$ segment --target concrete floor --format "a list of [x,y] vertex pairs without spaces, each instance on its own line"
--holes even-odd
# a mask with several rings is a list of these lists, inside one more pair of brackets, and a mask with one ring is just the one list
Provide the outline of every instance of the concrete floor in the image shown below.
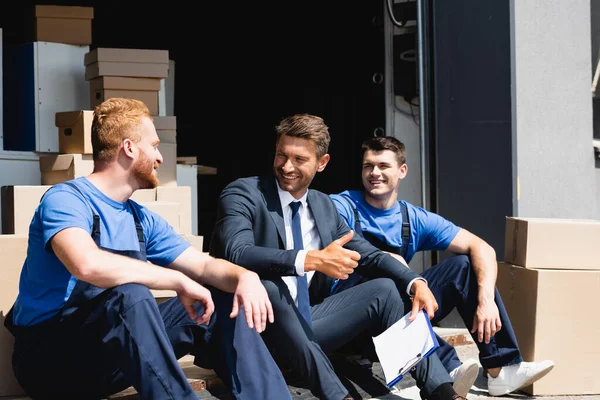
[[[334,360],[334,366],[347,373],[343,381],[357,400],[420,400],[419,391],[410,375],[404,379],[391,391],[387,390],[383,373],[377,362],[373,366],[373,374],[366,374],[362,371],[357,372],[346,361]],[[468,400],[499,399],[518,399],[557,400],[600,400],[600,395],[562,396],[531,396],[521,392],[498,398],[490,396],[487,390],[487,381],[483,376],[483,372],[480,366],[480,375],[468,396]],[[435,328],[437,332],[449,342],[454,344],[460,359],[477,358],[478,350],[465,329],[441,328]],[[223,386],[219,384],[218,379],[211,379],[206,382],[214,382],[208,388],[197,393],[199,399],[214,400],[233,400],[233,398]],[[317,400],[306,388],[296,386],[291,381],[289,387],[294,400]],[[191,365],[191,359],[185,359],[182,365],[188,376],[193,378],[206,373],[206,370],[199,370]],[[29,400],[29,397],[0,397],[3,400]],[[114,398],[121,400],[135,400],[137,396],[128,395]],[[552,372],[543,379],[561,379],[557,376],[552,376]]]

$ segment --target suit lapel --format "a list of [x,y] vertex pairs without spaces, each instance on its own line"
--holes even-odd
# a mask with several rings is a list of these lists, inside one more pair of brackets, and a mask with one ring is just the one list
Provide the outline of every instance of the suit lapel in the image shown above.
[[277,189],[277,185],[274,177],[270,175],[261,178],[261,186],[265,199],[268,211],[275,224],[277,231],[284,246],[285,249],[286,243],[285,227],[282,208]]
[[313,191],[309,189],[307,198],[308,206],[311,212],[315,222],[323,247],[325,247],[333,240],[332,235],[332,231],[330,223],[331,221],[331,216],[326,215],[325,211],[326,207],[322,207],[317,196],[315,195]]
[[[333,239],[333,233],[335,225],[332,230],[331,221],[331,216],[326,214],[326,208],[318,197],[310,188],[307,197],[308,206],[314,219],[316,226],[323,248],[330,244]],[[309,288],[309,292],[312,305],[321,303],[325,298],[329,296],[333,280],[334,279],[320,272],[316,272],[313,277]]]

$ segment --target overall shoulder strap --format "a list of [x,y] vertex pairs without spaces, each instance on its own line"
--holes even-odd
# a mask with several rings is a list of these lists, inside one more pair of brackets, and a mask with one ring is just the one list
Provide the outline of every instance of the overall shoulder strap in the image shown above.
[[[362,237],[364,237],[361,226],[358,212],[351,199],[347,199],[348,204],[349,204],[353,211],[354,215],[355,222],[354,225],[354,231]],[[346,199],[346,197],[342,196],[343,197]]]
[[402,216],[402,240],[401,253],[400,255],[405,259],[408,247],[410,236],[410,222],[407,208],[405,203],[398,201],[401,210]]
[[[95,239],[99,236],[100,230],[100,217],[95,212],[89,201],[80,189],[74,183],[70,181],[66,181],[65,184],[71,187],[79,193],[87,204],[92,212],[93,218],[93,225],[91,235]],[[96,243],[99,245],[99,242]]]

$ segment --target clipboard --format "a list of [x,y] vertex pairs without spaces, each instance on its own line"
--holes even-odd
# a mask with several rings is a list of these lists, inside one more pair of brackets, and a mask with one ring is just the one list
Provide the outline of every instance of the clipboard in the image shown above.
[[439,343],[434,332],[428,316],[426,312],[422,309],[413,322],[408,322],[410,312],[379,335],[373,338],[374,345],[386,380],[386,385],[391,388],[403,379],[405,375],[411,372],[422,360],[426,358],[439,348]]

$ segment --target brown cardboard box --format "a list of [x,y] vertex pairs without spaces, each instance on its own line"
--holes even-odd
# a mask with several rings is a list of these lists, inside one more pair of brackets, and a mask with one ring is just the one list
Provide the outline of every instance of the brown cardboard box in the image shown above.
[[168,78],[168,64],[133,63],[119,62],[98,62],[86,66],[85,73],[85,79],[89,81],[100,76],[114,76],[129,77],[152,78]]
[[177,144],[176,133],[176,116],[154,116],[153,121],[161,143]]
[[159,149],[163,157],[163,162],[158,169],[159,184],[162,186],[177,186],[177,163],[176,116],[154,116],[153,120],[157,133],[161,142],[159,145]]
[[152,201],[148,202],[140,202],[139,204],[145,207],[151,211],[157,214],[167,221],[173,228],[177,233],[183,234],[180,222],[181,218],[180,213],[180,204],[176,202],[158,201]]
[[158,94],[160,90],[160,79],[156,78],[145,78],[105,76],[100,76],[89,81],[90,87],[90,106],[94,108],[105,100],[114,97],[132,98],[144,102],[149,108],[150,114],[154,115],[158,115]]
[[101,89],[99,90],[94,90],[90,95],[90,106],[94,108],[106,100],[112,98],[129,98],[141,101],[147,106],[151,115],[158,115],[159,111],[158,110],[158,92],[131,90],[115,90],[111,89],[109,90]]
[[31,186],[27,185],[12,185],[8,186],[2,186],[1,191],[1,204],[2,234],[29,234],[29,227],[35,211],[43,195],[52,186],[48,185]]
[[157,131],[175,131],[177,128],[177,120],[175,116],[157,116],[153,118],[153,122]]
[[52,185],[83,176],[87,176],[93,172],[94,165],[93,160],[91,155],[77,154],[40,154],[39,160],[41,175],[41,185]]
[[44,5],[36,5],[34,10],[35,16],[33,41],[62,43],[76,45],[90,45],[92,42],[92,20],[94,17],[93,7],[66,6]]
[[598,365],[600,358],[600,320],[595,312],[600,301],[600,271],[533,269],[499,263],[497,285],[515,332],[522,356],[525,361],[540,361],[548,359],[555,361],[555,367],[548,375],[522,390],[532,395],[579,395],[600,394],[600,369]]
[[177,144],[162,142],[159,145],[159,150],[164,160],[157,170],[158,177],[160,186],[177,186]]
[[118,48],[97,48],[88,52],[84,57],[84,65],[88,65],[99,62],[113,62],[132,63],[169,64],[169,59],[168,50],[146,49]]
[[0,236],[0,254],[2,254],[2,266],[0,269],[0,396],[20,396],[24,395],[24,391],[17,382],[12,369],[12,362],[11,358],[14,343],[14,339],[12,335],[4,326],[5,319],[6,315],[14,303],[18,294],[19,282],[21,272],[27,249],[27,235],[18,235],[4,234]]
[[156,188],[152,189],[139,189],[134,192],[130,198],[132,200],[138,203],[154,201],[156,201]]
[[109,76],[104,76],[102,77],[95,78],[89,81],[90,89],[95,90],[101,89],[110,90],[120,90],[143,91],[151,91],[156,92],[160,91],[160,79],[152,78],[139,78],[131,77]]
[[600,220],[576,219],[528,218],[506,217],[504,261],[511,264],[532,268],[563,269],[600,269],[600,251],[598,245],[600,241]]
[[58,128],[59,140],[59,153],[66,154],[92,154],[91,131],[93,116],[93,111],[85,110],[79,111],[61,112],[55,113],[55,124]]
[[203,252],[203,236],[199,235],[183,235],[184,239],[187,241],[194,247],[200,251]]
[[84,57],[84,63],[86,67],[85,80],[91,80],[100,76],[129,77],[164,78],[168,78],[169,62],[167,50],[132,49],[114,48],[97,48],[87,53]]
[[180,224],[181,233],[184,235],[192,235],[192,195],[190,186],[158,186],[156,189],[156,201],[162,201],[171,202],[179,204]]

